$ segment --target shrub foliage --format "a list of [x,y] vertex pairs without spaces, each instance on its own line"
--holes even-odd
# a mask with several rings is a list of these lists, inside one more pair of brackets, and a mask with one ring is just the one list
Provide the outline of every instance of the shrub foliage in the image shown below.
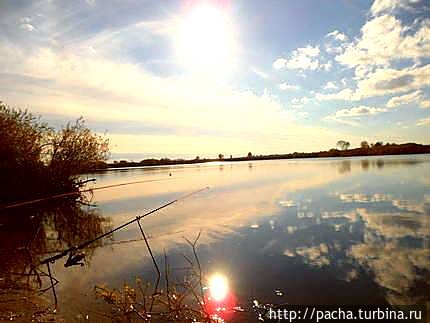
[[58,130],[51,127],[39,117],[26,110],[11,108],[4,104],[0,103],[0,182],[2,187],[0,191],[0,204],[4,204],[57,194],[78,191],[82,183],[79,179],[80,174],[103,167],[108,157],[108,140],[92,132],[85,124],[84,120],[80,118]]

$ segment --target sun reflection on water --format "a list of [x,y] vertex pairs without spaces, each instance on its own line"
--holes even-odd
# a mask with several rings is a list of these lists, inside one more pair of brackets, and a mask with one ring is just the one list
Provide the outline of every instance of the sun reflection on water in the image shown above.
[[207,283],[206,308],[207,312],[210,314],[211,318],[217,322],[224,322],[229,319],[230,319],[234,311],[236,304],[236,299],[232,290],[230,287],[228,278],[224,274],[220,273],[215,273],[208,277]]
[[212,299],[216,301],[220,301],[224,300],[227,296],[229,289],[228,281],[226,277],[222,274],[216,273],[209,278],[208,283],[209,292]]

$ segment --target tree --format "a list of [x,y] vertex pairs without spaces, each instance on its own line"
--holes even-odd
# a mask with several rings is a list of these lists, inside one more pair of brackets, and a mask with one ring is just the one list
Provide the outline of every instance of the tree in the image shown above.
[[73,123],[68,123],[65,127],[54,134],[50,141],[50,145],[51,149],[49,159],[49,169],[56,174],[60,173],[65,178],[76,175],[96,169],[101,162],[107,160],[108,156],[108,140],[96,134],[92,133],[90,129],[86,127],[83,118],[79,118]]
[[219,154],[218,157],[221,161],[224,157],[224,155],[223,154]]
[[370,145],[372,148],[375,147],[379,147],[383,146],[383,142],[381,141],[379,141],[375,143],[371,143]]
[[348,150],[349,146],[350,148],[350,143],[348,141],[340,140],[339,140],[336,145],[342,150]]
[[[43,191],[43,188],[39,185],[45,183],[41,175],[45,166],[41,158],[52,130],[46,123],[41,122],[39,118],[25,110],[21,110],[13,109],[0,102],[0,183],[1,187],[0,192],[0,204],[27,198],[32,197],[32,193],[38,190]],[[22,187],[25,182],[25,189]]]
[[247,154],[248,159],[251,159],[253,156],[251,152],[248,152],[248,156]]
[[41,157],[43,149],[47,144],[47,139],[53,131],[47,124],[40,121],[40,118],[32,114],[26,110],[21,110],[13,109],[0,102],[0,165],[1,168],[10,167],[26,167],[35,166],[41,163]]
[[108,140],[91,132],[85,125],[82,117],[74,123],[70,123],[61,129],[57,131],[50,127],[38,117],[25,110],[11,108],[1,103],[0,105],[0,182],[3,187],[0,191],[0,203],[42,197],[65,192],[77,192],[82,184],[78,175],[105,165],[108,155]]
[[368,142],[366,141],[362,141],[360,145],[361,148],[364,149],[368,149],[370,147]]

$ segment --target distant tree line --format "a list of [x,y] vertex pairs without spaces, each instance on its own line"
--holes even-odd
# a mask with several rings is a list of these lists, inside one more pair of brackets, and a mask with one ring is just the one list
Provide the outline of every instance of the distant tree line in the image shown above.
[[166,158],[156,159],[145,159],[139,162],[131,162],[124,160],[116,161],[107,165],[112,168],[121,167],[150,166],[185,164],[191,164],[218,161],[222,160],[231,162],[238,161],[263,160],[283,159],[304,158],[335,157],[367,156],[378,155],[390,155],[413,154],[426,154],[430,153],[430,145],[425,145],[413,143],[398,144],[394,143],[387,143],[385,144],[381,141],[369,144],[367,141],[362,141],[359,148],[349,149],[350,143],[341,139],[335,144],[339,149],[334,148],[327,151],[311,152],[297,152],[286,154],[254,155],[250,151],[246,156],[240,157],[234,157],[230,155],[230,159],[224,159],[224,154],[219,154],[217,158],[202,158],[198,156],[194,159],[187,160],[185,159],[170,159]]
[[[360,148],[363,149],[367,149],[377,147],[381,147],[384,145],[382,141],[380,141],[373,143],[370,144],[366,141],[362,141],[360,144]],[[347,141],[343,140],[339,140],[336,144],[336,146],[340,148],[342,150],[348,150],[350,146],[350,143]],[[386,146],[388,146],[391,144],[387,143]],[[394,142],[392,145],[396,145]]]

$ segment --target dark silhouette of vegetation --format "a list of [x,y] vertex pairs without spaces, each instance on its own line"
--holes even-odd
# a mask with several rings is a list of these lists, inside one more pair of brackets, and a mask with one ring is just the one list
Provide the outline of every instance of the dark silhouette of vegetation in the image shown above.
[[[48,205],[27,207],[0,212],[0,320],[15,318],[23,322],[35,321],[40,322],[50,321],[50,315],[54,314],[52,305],[48,301],[50,295],[48,274],[45,266],[40,265],[40,261],[52,253],[58,252],[65,248],[80,244],[110,230],[111,226],[109,219],[101,216],[96,209],[83,208],[79,205],[66,200],[60,200]],[[94,250],[103,244],[101,240],[83,249],[85,257],[84,261],[86,265],[90,264]]]
[[368,149],[370,147],[367,141],[362,141],[360,145],[360,148],[364,149]]
[[349,146],[350,148],[350,143],[348,141],[340,140],[339,140],[336,145],[342,150],[348,150]]
[[221,161],[222,160],[224,159],[224,155],[223,154],[219,154],[218,157]]
[[[373,143],[372,142],[371,147],[379,147],[383,146],[383,142],[381,141],[377,141],[379,142]],[[388,142],[387,145],[389,145]]]
[[[108,156],[108,141],[90,131],[85,125],[84,120],[80,118],[58,130],[51,127],[39,117],[25,110],[11,108],[0,102],[0,264],[0,290],[5,292],[0,294],[0,313],[10,313],[9,319],[19,318],[25,321],[32,321],[37,317],[44,321],[51,320],[52,308],[40,297],[40,293],[48,291],[47,285],[49,281],[46,269],[39,265],[46,255],[80,243],[104,232],[106,219],[90,209],[84,210],[80,204],[88,204],[92,197],[79,189],[87,182],[80,179],[82,173],[105,167],[105,161]],[[95,244],[85,249],[81,261],[90,262],[92,252],[99,244]],[[36,205],[21,205],[25,202],[43,199],[59,194],[64,195],[61,199],[39,201]],[[5,208],[12,204],[21,206],[17,208]],[[8,300],[3,302],[6,295]]]
[[108,141],[90,131],[85,125],[84,121],[81,117],[73,123],[69,123],[60,130],[56,130],[36,116],[26,110],[12,108],[0,103],[0,181],[2,188],[0,192],[0,205],[48,196],[54,194],[70,192],[79,192],[79,189],[84,183],[78,179],[80,174],[105,167],[105,162],[108,156]]
[[135,284],[131,285],[126,283],[119,289],[113,289],[107,286],[95,286],[95,290],[96,296],[102,299],[112,306],[111,319],[118,322],[204,322],[210,323],[220,321],[207,303],[208,298],[205,295],[204,287],[205,283],[205,278],[197,252],[197,244],[200,234],[192,241],[185,239],[191,248],[192,255],[183,254],[184,260],[184,266],[180,269],[182,279],[175,278],[173,270],[169,265],[168,258],[165,252],[164,257],[164,271],[162,277],[162,288],[158,289],[158,283],[155,285],[149,281],[145,281],[136,277]]

